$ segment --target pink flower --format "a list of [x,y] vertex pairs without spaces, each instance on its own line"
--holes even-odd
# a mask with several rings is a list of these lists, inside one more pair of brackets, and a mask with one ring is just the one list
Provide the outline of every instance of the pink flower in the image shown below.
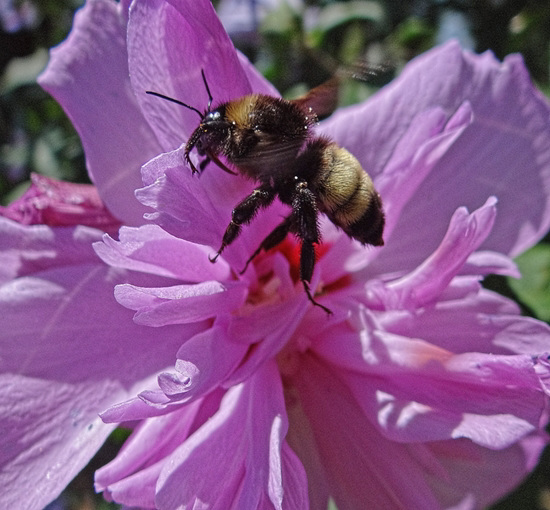
[[77,15],[71,36],[53,54],[40,83],[64,106],[82,136],[91,177],[105,206],[124,224],[116,238],[102,233],[103,226],[22,225],[1,217],[2,315],[0,353],[3,395],[0,405],[3,435],[0,507],[40,508],[53,499],[92,456],[117,423],[132,421],[136,428],[115,460],[97,472],[96,487],[116,502],[142,508],[324,509],[331,497],[340,510],[364,508],[481,508],[512,489],[533,468],[547,440],[545,433],[550,330],[545,324],[522,316],[514,303],[481,287],[480,281],[489,273],[518,276],[511,258],[540,240],[550,225],[550,107],[532,87],[520,58],[513,55],[500,64],[491,54],[471,55],[452,43],[430,51],[410,64],[396,81],[366,103],[339,111],[316,129],[352,152],[371,175],[384,200],[387,222],[384,248],[363,248],[322,217],[323,242],[311,286],[320,302],[335,312],[331,317],[310,304],[297,277],[294,239],[259,257],[241,277],[237,271],[287,209],[278,202],[260,214],[214,265],[207,258],[218,248],[232,209],[255,185],[210,166],[198,179],[184,162],[182,146],[198,123],[197,114],[144,93],[154,89],[202,109],[208,100],[199,73],[204,69],[216,102],[253,92],[276,93],[231,45],[208,0],[134,1],[130,7],[107,0],[92,0]]

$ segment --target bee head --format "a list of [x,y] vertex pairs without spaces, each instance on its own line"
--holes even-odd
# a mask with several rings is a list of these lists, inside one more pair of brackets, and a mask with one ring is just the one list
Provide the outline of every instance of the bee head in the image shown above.
[[189,158],[189,154],[194,147],[201,156],[220,152],[220,146],[229,134],[230,123],[225,118],[223,107],[212,111],[208,110],[202,117],[199,125],[191,135],[186,145],[185,152],[185,158],[190,165],[194,172],[196,171]]
[[185,158],[194,173],[198,172],[196,168],[190,160],[189,155],[192,149],[196,147],[199,154],[202,155],[219,152],[219,147],[228,134],[229,128],[229,123],[224,118],[223,105],[222,107],[212,111],[211,107],[213,99],[203,70],[201,68],[201,73],[206,90],[208,94],[209,101],[205,112],[203,113],[196,108],[174,98],[152,91],[146,91],[147,94],[153,95],[180,105],[197,113],[201,120],[199,125],[191,135],[186,145],[185,152]]

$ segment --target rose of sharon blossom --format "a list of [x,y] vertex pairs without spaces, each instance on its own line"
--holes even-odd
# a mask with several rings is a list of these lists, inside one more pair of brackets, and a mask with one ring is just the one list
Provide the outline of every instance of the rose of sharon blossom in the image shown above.
[[482,508],[516,486],[536,463],[547,438],[545,434],[550,330],[545,324],[522,316],[514,303],[480,286],[487,273],[519,276],[511,258],[536,243],[550,226],[550,107],[532,86],[519,56],[510,56],[501,64],[489,53],[475,57],[451,42],[412,61],[397,80],[367,102],[340,111],[316,128],[353,153],[372,177],[383,198],[387,220],[384,248],[362,247],[320,216],[323,239],[311,286],[320,302],[335,312],[330,317],[309,302],[297,277],[299,247],[294,237],[256,259],[243,275],[238,274],[248,257],[288,210],[277,202],[259,215],[213,265],[207,259],[219,246],[233,208],[255,185],[210,165],[198,178],[184,162],[182,146],[198,123],[197,114],[144,93],[154,89],[202,109],[208,103],[200,72],[204,69],[216,102],[255,92],[277,94],[232,47],[208,0],[114,2],[93,0],[78,13],[69,39],[53,51],[40,83],[63,105],[82,137],[90,175],[104,204],[123,226],[117,235],[91,219],[94,210],[74,215],[74,224],[25,225],[0,217],[2,252],[1,376],[1,507],[39,509],[52,500],[87,462],[118,423],[131,423],[134,431],[115,459],[96,473],[96,488],[108,498],[131,507],[169,509],[325,509],[331,498],[340,510],[366,508]]

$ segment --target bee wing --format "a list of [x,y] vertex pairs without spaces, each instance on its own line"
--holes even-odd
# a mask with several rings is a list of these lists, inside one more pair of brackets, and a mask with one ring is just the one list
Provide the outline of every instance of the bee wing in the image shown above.
[[371,83],[381,79],[388,78],[389,74],[393,72],[394,67],[387,63],[375,64],[368,63],[361,61],[357,61],[354,65],[346,67],[340,67],[331,78],[320,85],[312,89],[305,95],[291,101],[306,111],[310,109],[319,117],[325,117],[333,113],[338,105],[338,93],[343,82],[350,79]]
[[255,178],[265,179],[277,174],[291,172],[293,168],[300,149],[304,145],[304,140],[288,140],[283,142],[275,136],[264,135],[262,139],[256,146],[253,154],[239,158],[234,161],[235,165],[245,173]]
[[340,77],[336,74],[331,78],[320,85],[312,89],[305,95],[291,101],[305,111],[311,110],[319,117],[325,117],[329,115],[337,108],[338,102],[338,93],[341,82]]

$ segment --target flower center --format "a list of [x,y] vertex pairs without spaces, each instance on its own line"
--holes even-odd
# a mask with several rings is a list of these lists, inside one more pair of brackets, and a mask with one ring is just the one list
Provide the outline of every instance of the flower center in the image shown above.
[[[254,260],[254,264],[258,272],[257,284],[250,291],[248,302],[253,305],[270,303],[281,299],[280,294],[284,294],[285,284],[287,289],[289,285],[294,286],[300,281],[301,263],[301,243],[294,238],[294,236],[289,235],[283,241],[273,248],[259,255]],[[351,280],[348,274],[332,280],[330,274],[322,274],[320,283],[316,289],[312,289],[313,294],[317,296],[338,290],[350,284]],[[326,242],[315,246],[315,264],[318,265],[323,256],[328,252],[332,245]],[[289,265],[288,274],[275,264],[270,261],[276,253],[283,255]]]

